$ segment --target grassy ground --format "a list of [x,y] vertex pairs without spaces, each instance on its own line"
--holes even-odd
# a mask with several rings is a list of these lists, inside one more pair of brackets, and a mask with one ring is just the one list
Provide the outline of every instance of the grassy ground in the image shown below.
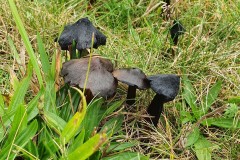
[[[117,67],[136,67],[140,68],[148,75],[168,73],[172,73],[182,75],[187,75],[196,91],[197,99],[200,103],[203,96],[217,80],[223,80],[223,85],[217,100],[211,107],[211,111],[219,107],[228,105],[227,101],[230,97],[239,96],[240,86],[240,40],[239,36],[240,32],[240,2],[236,0],[224,1],[226,0],[175,1],[171,2],[171,20],[164,19],[162,15],[162,1],[155,0],[147,1],[121,0],[123,1],[111,0],[107,1],[99,0],[90,7],[87,1],[70,0],[68,3],[60,0],[56,1],[35,0],[33,1],[16,1],[17,6],[20,14],[30,38],[31,43],[36,47],[36,33],[40,32],[46,47],[46,51],[51,55],[55,50],[54,40],[58,35],[62,28],[65,24],[74,22],[80,18],[87,17],[107,36],[107,45],[93,51],[96,53],[108,57],[117,63]],[[183,105],[182,89],[175,101],[168,104],[169,107],[165,107],[163,123],[159,123],[159,128],[150,133],[135,127],[133,130],[131,124],[126,126],[128,132],[126,136],[129,139],[137,137],[133,133],[140,132],[143,137],[148,137],[150,142],[146,146],[151,146],[152,149],[147,151],[142,145],[136,146],[134,149],[150,155],[156,159],[162,157],[168,158],[173,157],[177,159],[181,158],[188,159],[195,159],[195,152],[190,148],[185,148],[180,144],[185,138],[181,139],[181,135],[192,125],[179,123],[181,109],[190,110]],[[10,77],[9,70],[17,70],[9,45],[8,36],[12,38],[23,62],[27,62],[28,58],[23,43],[17,30],[6,0],[0,0],[1,4],[0,11],[0,54],[1,58],[0,63],[0,91],[5,94],[11,93]],[[239,130],[230,130],[213,127],[201,127],[200,129],[207,139],[218,147],[212,151],[212,159],[237,159],[240,149],[240,138]],[[186,29],[186,33],[180,39],[178,46],[172,46],[170,42],[170,36],[168,31],[173,19],[179,19]],[[136,105],[141,113],[149,103],[153,94],[150,90],[139,93],[139,100]],[[172,54],[168,53],[169,48],[173,48],[175,52]]]

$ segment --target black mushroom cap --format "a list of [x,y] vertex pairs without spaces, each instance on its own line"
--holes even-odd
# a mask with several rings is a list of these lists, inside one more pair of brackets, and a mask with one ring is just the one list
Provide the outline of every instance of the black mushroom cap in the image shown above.
[[157,94],[161,95],[162,99],[163,97],[162,101],[166,102],[171,101],[177,96],[179,89],[180,81],[180,77],[176,75],[172,74],[158,74],[160,75],[149,76],[148,79],[150,81],[150,85],[153,91]]
[[117,80],[130,86],[135,86],[139,89],[146,89],[150,87],[149,82],[146,76],[143,71],[137,68],[125,68],[121,69],[118,69],[113,71],[113,75]]
[[186,31],[182,24],[178,21],[174,20],[172,27],[170,29],[170,34],[173,41],[176,46],[178,40],[178,36],[182,35]]
[[[95,96],[107,98],[111,97],[115,94],[117,86],[117,81],[113,76],[111,72],[113,71],[113,64],[109,60],[98,57],[92,57],[88,79],[87,86],[86,84],[86,89],[89,89],[92,93],[93,96]],[[83,89],[87,73],[88,67],[89,58],[82,58],[80,59],[74,59],[64,63],[61,72],[61,76],[65,77],[64,78],[64,81],[72,86],[78,86]]]
[[94,41],[93,48],[98,48],[98,46],[107,44],[106,43],[106,36],[94,27],[92,23],[90,22],[88,18],[81,18],[83,19],[79,19],[76,23],[65,26],[63,31],[60,36],[58,41],[60,46],[62,50],[68,50],[68,46],[72,44],[73,40],[76,42],[76,48],[79,50],[87,49],[92,47],[92,35],[94,32]]

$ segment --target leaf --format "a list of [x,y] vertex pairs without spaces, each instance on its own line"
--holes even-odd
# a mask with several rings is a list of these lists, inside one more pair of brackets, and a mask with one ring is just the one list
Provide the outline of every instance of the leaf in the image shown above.
[[214,102],[215,102],[218,95],[221,89],[222,82],[221,81],[217,81],[210,89],[206,96],[203,99],[204,104],[203,105],[204,109],[204,113],[202,114],[206,114],[209,109]]
[[237,119],[233,118],[210,118],[206,119],[206,120],[202,122],[202,124],[212,126],[210,125],[217,126],[223,128],[229,129],[232,128],[240,128],[240,123],[239,119],[235,118]]
[[17,110],[12,123],[11,124],[11,130],[9,131],[8,140],[7,142],[10,143],[13,141],[14,141],[15,138],[19,133],[20,132],[25,128],[26,128],[27,124],[27,116],[25,107],[22,105],[20,105]]
[[49,58],[45,50],[44,45],[40,36],[38,32],[37,34],[37,38],[38,50],[40,54],[40,58],[42,66],[43,71],[45,75],[46,76],[50,76],[51,70],[50,64],[49,62]]
[[37,131],[38,127],[38,123],[36,119],[34,121],[29,124],[26,128],[26,129],[23,130],[16,139],[16,143],[15,144],[20,147],[24,147],[27,143],[27,142],[33,138]]
[[30,42],[26,31],[24,27],[24,25],[21,20],[15,4],[13,0],[8,0],[12,14],[16,23],[17,27],[22,38],[28,54],[30,58],[29,58],[33,66],[35,72],[37,76],[40,86],[43,86],[43,82],[40,69],[38,65],[38,62],[33,50],[33,49]]
[[6,142],[3,147],[0,154],[0,157],[4,159],[8,159],[11,156],[13,148],[14,148],[14,143],[16,143],[17,138],[20,132],[26,128],[27,122],[27,118],[26,111],[24,107],[25,106],[20,105],[18,108],[13,120],[11,129],[10,130],[8,136],[8,140],[7,138]]
[[33,138],[36,133],[38,128],[38,124],[37,120],[35,120],[28,126],[16,137],[16,141],[14,145],[14,153],[11,154],[11,157],[16,157],[17,153],[15,152],[20,152],[25,145]]
[[32,70],[30,66],[29,71],[27,77],[22,80],[19,85],[15,91],[13,96],[12,97],[10,102],[8,111],[14,110],[12,111],[16,110],[16,109],[19,104],[23,104],[25,95],[30,84],[31,77],[32,75]]
[[4,100],[2,94],[0,94],[0,116],[2,117],[4,115],[4,111],[5,107]]
[[68,149],[69,153],[73,152],[76,148],[83,144],[85,135],[85,131],[83,128],[80,133],[74,140],[72,143],[72,144],[69,149],[69,151]]
[[66,122],[61,118],[55,114],[45,110],[43,114],[45,119],[47,123],[46,124],[50,127],[54,129],[55,129],[56,133],[57,132],[60,136],[61,132],[66,125]]
[[41,88],[36,96],[27,104],[27,109],[26,107],[28,116],[28,121],[32,120],[39,112],[38,108],[38,104],[39,106],[41,102],[39,102],[39,98],[43,95],[44,91],[44,88]]
[[186,147],[188,147],[192,145],[198,140],[200,135],[200,131],[199,128],[196,127],[187,137],[187,142],[185,146]]
[[76,112],[74,116],[71,119],[66,125],[63,130],[61,134],[61,138],[60,138],[63,145],[64,145],[69,142],[69,141],[77,132],[85,115],[86,112]]
[[85,140],[89,139],[89,138],[91,135],[94,129],[94,128],[98,126],[101,120],[100,111],[103,101],[104,103],[103,98],[100,98],[96,100],[88,106],[86,115],[83,122],[83,126],[82,126],[85,130],[86,134],[85,132]]
[[181,109],[180,114],[181,123],[184,124],[190,121],[191,122],[193,122],[194,121],[194,117],[192,117],[191,113],[187,111],[183,110],[182,111]]
[[91,156],[95,151],[97,151],[100,146],[107,140],[106,135],[106,134],[102,133],[104,134],[97,134],[91,138],[86,142],[71,153],[68,155],[68,159],[71,160],[75,160],[77,156],[78,158],[78,160],[84,160]]
[[119,142],[121,143],[117,142],[111,142],[110,146],[107,151],[108,152],[125,151],[124,150],[131,147],[136,146],[136,142]]
[[228,101],[228,103],[234,103],[239,104],[240,102],[240,96],[235,96],[237,97],[230,97]]
[[235,117],[238,112],[239,108],[235,103],[230,103],[228,108],[226,110],[224,114],[224,117],[228,118],[232,118]]
[[192,85],[190,82],[190,80],[186,77],[188,76],[183,76],[183,83],[184,85],[183,96],[186,101],[191,108],[194,115],[196,119],[199,119],[200,117],[198,109],[196,103],[197,99],[195,95],[196,95],[196,94]]
[[122,100],[114,102],[108,109],[107,109],[102,118],[104,118],[109,115],[111,114],[118,108],[122,105],[125,100],[124,99]]
[[140,153],[134,152],[122,152],[124,153],[120,153],[109,157],[105,157],[101,159],[103,160],[148,160],[150,159],[146,156],[141,155]]
[[19,69],[20,69],[22,76],[25,72],[25,66],[24,62],[22,62],[18,52],[17,51],[17,50],[13,42],[13,41],[9,35],[8,37],[8,41],[11,51],[11,52],[14,56],[14,58],[19,65]]
[[202,137],[198,139],[199,140],[195,142],[194,145],[194,150],[196,153],[196,157],[197,155],[198,160],[211,160],[211,156],[212,148],[211,150],[212,145],[208,140],[203,137]]
[[105,123],[101,130],[102,133],[103,131],[106,132],[107,136],[110,137],[114,134],[120,130],[121,130],[121,128],[123,121],[124,117],[123,115],[119,115],[119,116],[112,118]]

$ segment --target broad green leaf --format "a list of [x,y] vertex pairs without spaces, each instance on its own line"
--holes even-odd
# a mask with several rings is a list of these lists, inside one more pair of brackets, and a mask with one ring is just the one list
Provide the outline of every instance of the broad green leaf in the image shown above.
[[180,114],[181,123],[184,124],[190,121],[191,122],[193,122],[194,121],[194,117],[192,117],[191,113],[187,111],[183,110],[182,111],[181,109]]
[[138,142],[111,142],[110,146],[107,151],[108,152],[125,151],[124,150],[131,147],[136,146],[136,143]]
[[230,103],[228,108],[226,110],[224,114],[224,117],[229,118],[233,118],[237,115],[238,111],[240,108],[234,103]]
[[60,136],[61,132],[66,125],[66,123],[62,118],[57,115],[53,113],[48,111],[44,111],[44,113],[43,114],[48,126],[52,128],[53,128]]
[[24,78],[20,83],[18,87],[15,91],[13,96],[12,97],[10,102],[8,111],[15,110],[16,110],[16,109],[19,104],[23,104],[25,96],[25,95],[30,84],[31,79],[32,75],[32,70],[30,65],[29,67],[29,71],[27,77]]
[[4,130],[3,126],[0,126],[0,142],[3,140],[5,131]]
[[104,118],[109,115],[111,114],[122,105],[125,100],[125,99],[122,100],[114,102],[111,106],[110,105],[104,114],[102,118]]
[[122,152],[124,153],[120,153],[109,157],[105,157],[101,159],[103,160],[148,160],[150,159],[146,156],[141,155],[140,153],[134,152]]
[[10,143],[13,141],[14,143],[14,140],[19,133],[20,132],[24,129],[26,128],[27,124],[27,113],[25,107],[22,105],[20,105],[16,111],[15,115],[14,116],[13,122],[11,124],[11,129],[9,133],[8,140],[7,142]]
[[84,125],[82,126],[85,130],[86,134],[85,132],[85,140],[89,139],[89,138],[91,135],[94,129],[94,128],[98,126],[101,120],[101,118],[100,111],[103,101],[104,103],[103,98],[100,98],[96,100],[88,106],[86,115],[82,124]]
[[39,157],[38,149],[39,149],[36,144],[32,141],[29,141],[26,146],[26,148],[27,152],[31,154],[31,155],[28,154],[30,158],[31,156],[31,159],[38,159],[35,157]]
[[49,78],[46,82],[45,92],[44,97],[44,109],[54,113],[56,113],[56,101],[55,103],[56,98],[55,85],[55,81],[50,79]]
[[203,137],[199,138],[194,144],[194,150],[196,153],[196,157],[197,155],[198,160],[211,160],[212,145],[208,140]]
[[228,101],[230,103],[234,103],[239,104],[240,102],[240,96],[235,96],[237,97],[230,97]]
[[240,128],[240,123],[239,119],[235,118],[209,118],[205,120],[202,123],[202,124],[212,126],[210,125],[217,126],[223,128],[228,128],[226,129],[233,128]]
[[38,128],[38,123],[36,119],[28,125],[17,137],[16,139],[16,143],[15,144],[21,147],[22,147],[27,144],[28,141],[31,140],[36,133]]
[[8,37],[8,41],[11,51],[11,52],[14,56],[14,58],[18,64],[22,64],[21,59],[20,61],[19,53],[18,53],[13,41],[11,37],[9,35]]
[[29,124],[21,133],[17,136],[15,145],[17,145],[17,146],[22,148],[34,137],[36,133],[38,128],[38,124],[37,120],[35,120]]
[[39,98],[43,95],[44,91],[44,88],[41,88],[37,95],[28,103],[26,108],[27,110],[28,117],[28,121],[32,120],[39,112],[38,107],[39,103],[42,103],[40,102],[39,102]]
[[28,54],[30,58],[29,58],[33,66],[35,72],[37,76],[40,86],[43,86],[43,82],[41,73],[36,56],[35,55],[32,47],[30,42],[26,31],[20,17],[15,4],[13,0],[8,0],[12,14],[18,29],[20,34],[22,38]]
[[98,150],[101,146],[107,139],[105,134],[104,133],[102,134],[97,134],[91,138],[86,142],[79,147],[71,153],[68,155],[68,159],[71,160],[75,160],[77,156],[78,158],[78,160],[84,160],[91,156],[94,152]]
[[221,85],[222,83],[221,81],[217,81],[210,89],[207,94],[203,99],[203,103],[204,101],[203,105],[204,109],[203,114],[206,114],[209,109],[214,102],[215,102],[218,95],[221,89]]
[[19,135],[19,133],[25,129],[27,125],[27,117],[26,110],[24,106],[20,105],[17,110],[13,120],[11,124],[12,124],[12,126],[9,132],[8,138],[1,151],[0,156],[1,158],[6,159],[10,158],[10,155],[11,157],[13,151],[14,145],[16,142],[17,138]]
[[45,75],[45,76],[49,76],[51,72],[51,66],[50,68],[49,58],[45,50],[44,45],[40,36],[38,32],[37,34],[37,38],[38,50],[40,54],[40,58],[42,66],[43,71]]
[[109,137],[110,137],[117,132],[121,130],[121,128],[123,121],[124,117],[123,115],[119,115],[119,116],[112,118],[105,123],[101,130],[102,132],[105,131],[108,136]]
[[85,131],[83,128],[80,133],[74,140],[71,145],[69,149],[69,153],[73,152],[76,148],[83,144],[85,135]]
[[76,112],[75,114],[66,125],[63,130],[61,136],[61,141],[63,145],[64,145],[69,142],[71,138],[75,136],[79,128],[84,117],[86,112]]
[[190,84],[190,80],[186,77],[188,76],[183,76],[183,83],[184,85],[183,96],[186,101],[191,108],[196,119],[198,119],[200,117],[198,109],[196,104],[196,100],[197,100],[195,91],[191,83]]
[[199,128],[195,128],[187,137],[187,142],[185,146],[186,147],[193,145],[199,138],[200,134],[200,132]]

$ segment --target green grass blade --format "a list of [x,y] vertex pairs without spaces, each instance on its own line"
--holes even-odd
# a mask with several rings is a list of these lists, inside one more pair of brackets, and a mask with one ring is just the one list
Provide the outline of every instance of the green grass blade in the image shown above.
[[69,153],[73,152],[73,151],[79,147],[79,146],[83,144],[85,135],[85,129],[82,129],[79,135],[76,137],[72,143],[72,144],[69,149],[69,151],[68,149]]
[[2,94],[0,94],[0,116],[3,116],[4,112],[5,105],[4,102]]
[[23,103],[25,95],[30,84],[30,82],[32,75],[32,70],[30,65],[29,67],[29,71],[27,77],[22,80],[17,88],[14,93],[13,97],[12,97],[9,105],[9,109],[8,109],[9,111],[13,110],[17,110],[16,109],[18,105]]
[[82,124],[83,124],[82,126],[85,130],[86,134],[85,132],[85,140],[88,140],[92,133],[94,129],[95,126],[96,128],[99,124],[101,120],[100,111],[101,107],[103,103],[103,99],[101,98],[96,100],[88,106],[86,115]]
[[217,81],[210,89],[206,96],[203,99],[203,103],[204,111],[205,115],[211,106],[216,100],[219,93],[221,89],[222,82],[221,81]]
[[37,34],[37,38],[38,50],[40,54],[40,58],[42,66],[43,71],[45,75],[45,76],[49,76],[51,72],[51,67],[49,62],[49,58],[45,50],[44,45],[40,36],[38,32]]
[[62,118],[55,114],[46,110],[45,110],[43,114],[46,122],[49,127],[54,129],[60,136],[61,132],[66,125],[66,123]]
[[193,112],[193,113],[197,119],[200,117],[198,107],[197,109],[196,100],[197,100],[195,91],[191,83],[190,84],[190,80],[186,77],[188,76],[183,76],[183,81],[184,87],[183,96],[184,98],[191,108]]
[[141,155],[140,153],[134,152],[124,152],[122,153],[121,153],[108,157],[103,158],[102,160],[148,160],[150,159],[146,156]]
[[21,131],[25,129],[27,125],[27,116],[25,107],[22,105],[21,104],[18,108],[13,120],[11,130],[9,132],[8,138],[2,149],[1,154],[0,152],[0,157],[4,159],[8,159],[11,155],[14,147],[14,145],[16,142],[17,137]]
[[72,137],[74,137],[78,130],[84,117],[86,112],[76,112],[75,114],[66,125],[63,130],[61,136],[61,143],[64,145],[69,142]]
[[30,58],[31,64],[32,62],[33,67],[38,79],[40,86],[43,86],[43,82],[41,73],[40,68],[38,64],[37,59],[35,55],[32,47],[30,42],[26,31],[20,17],[15,4],[13,0],[8,0],[12,14],[16,23],[17,27],[25,45],[27,52]]
[[89,140],[79,147],[74,151],[68,155],[68,159],[71,160],[75,160],[77,156],[78,158],[78,160],[84,160],[91,156],[94,152],[98,150],[98,149],[107,139],[105,134],[96,134],[96,135],[89,139]]

